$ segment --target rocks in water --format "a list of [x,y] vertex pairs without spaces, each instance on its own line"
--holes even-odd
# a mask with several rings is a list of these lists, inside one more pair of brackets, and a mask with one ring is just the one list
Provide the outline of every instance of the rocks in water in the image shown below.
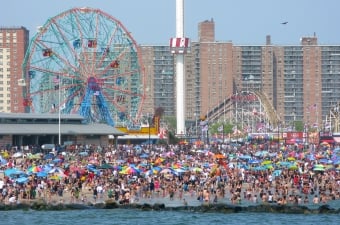
[[13,204],[0,204],[0,211],[17,210],[65,210],[101,209],[138,209],[146,211],[164,211],[168,210],[177,211],[188,211],[206,213],[206,212],[225,213],[254,212],[258,212],[294,214],[340,214],[340,208],[336,209],[332,208],[328,205],[321,205],[319,208],[311,209],[305,206],[297,205],[288,205],[266,204],[262,204],[249,206],[245,206],[221,204],[204,204],[197,206],[182,206],[168,207],[164,204],[158,203],[152,205],[147,203],[141,204],[120,204],[115,201],[111,200],[99,203],[91,204],[92,203],[84,204],[78,204],[76,203],[66,204],[54,202],[52,203],[48,203],[42,200],[34,200],[36,201]]

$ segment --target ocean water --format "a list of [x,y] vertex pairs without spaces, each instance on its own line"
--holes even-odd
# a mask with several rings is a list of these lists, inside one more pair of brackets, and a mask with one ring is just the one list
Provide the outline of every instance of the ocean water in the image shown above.
[[159,225],[163,224],[170,225],[202,225],[225,224],[235,225],[246,224],[285,224],[290,225],[294,224],[313,225],[325,224],[330,225],[335,224],[340,225],[340,214],[319,214],[315,215],[291,214],[257,213],[235,213],[231,214],[215,213],[200,213],[189,211],[144,211],[132,209],[91,209],[87,210],[57,211],[34,211],[30,210],[24,211],[20,210],[8,211],[0,211],[0,224],[7,225],[68,225],[85,225],[89,224],[112,225],[131,225]]

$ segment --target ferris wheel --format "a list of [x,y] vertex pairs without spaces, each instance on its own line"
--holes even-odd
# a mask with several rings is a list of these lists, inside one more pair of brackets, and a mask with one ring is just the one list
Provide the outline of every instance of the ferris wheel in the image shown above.
[[141,60],[136,42],[120,21],[97,9],[87,8],[73,8],[49,19],[31,41],[25,57],[23,66],[25,78],[26,88],[24,103],[27,111],[34,113],[47,113],[80,114],[89,122],[103,122],[113,126],[120,123],[138,119],[142,107],[144,96],[144,77]]

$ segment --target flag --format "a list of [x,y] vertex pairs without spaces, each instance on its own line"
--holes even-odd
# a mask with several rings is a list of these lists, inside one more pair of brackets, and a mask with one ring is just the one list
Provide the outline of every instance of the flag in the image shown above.
[[158,134],[159,138],[162,139],[166,138],[167,130],[163,128],[161,128],[159,133]]
[[204,132],[208,131],[208,125],[206,125],[202,127],[202,132]]

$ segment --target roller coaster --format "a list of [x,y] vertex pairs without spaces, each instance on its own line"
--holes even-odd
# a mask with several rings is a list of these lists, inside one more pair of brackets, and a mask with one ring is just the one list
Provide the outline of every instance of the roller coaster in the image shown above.
[[209,121],[209,123],[214,123],[220,121],[226,117],[232,118],[233,123],[243,122],[252,117],[253,124],[254,123],[262,122],[266,121],[273,128],[277,128],[281,122],[279,117],[275,109],[268,98],[265,93],[255,90],[244,92],[234,94],[226,99],[207,113],[206,117]]

